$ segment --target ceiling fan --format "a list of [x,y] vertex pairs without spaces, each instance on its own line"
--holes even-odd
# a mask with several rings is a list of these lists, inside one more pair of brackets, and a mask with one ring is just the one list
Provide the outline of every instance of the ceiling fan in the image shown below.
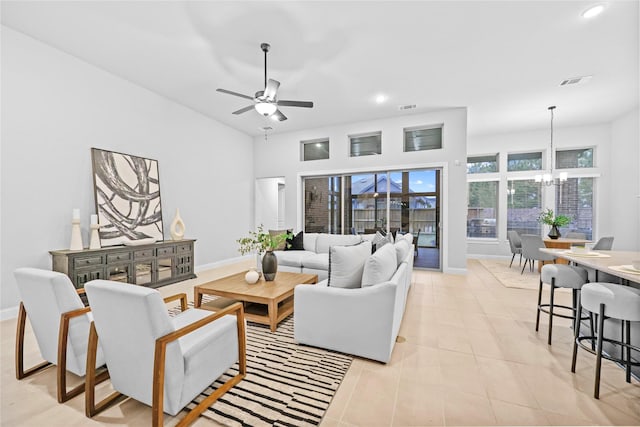
[[233,114],[238,115],[246,112],[254,108],[257,112],[266,117],[272,117],[274,120],[281,121],[287,120],[287,118],[278,108],[279,106],[290,107],[296,107],[313,108],[313,102],[307,101],[279,100],[276,97],[280,82],[273,79],[267,79],[267,53],[271,46],[267,43],[262,43],[261,48],[264,53],[264,66],[265,86],[264,90],[256,92],[253,97],[229,90],[218,88],[217,91],[223,93],[251,100],[254,102],[253,104],[233,112]]

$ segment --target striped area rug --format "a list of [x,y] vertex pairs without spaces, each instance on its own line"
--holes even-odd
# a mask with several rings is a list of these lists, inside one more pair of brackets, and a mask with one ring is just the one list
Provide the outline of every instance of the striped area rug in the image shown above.
[[[247,343],[247,375],[241,382],[225,394],[202,415],[226,426],[311,426],[319,424],[353,359],[351,356],[322,349],[300,345],[295,342],[293,336],[294,327],[292,315],[280,323],[276,331],[272,333],[267,326],[248,322],[246,335]],[[194,401],[198,403],[225,381],[238,373],[238,366],[236,364]]]

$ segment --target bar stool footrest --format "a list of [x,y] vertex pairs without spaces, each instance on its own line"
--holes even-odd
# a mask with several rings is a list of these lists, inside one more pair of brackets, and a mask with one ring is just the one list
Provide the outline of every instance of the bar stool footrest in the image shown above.
[[[577,338],[576,339],[576,343],[583,349],[587,351],[592,354],[597,355],[597,350],[592,350],[591,346],[587,347],[586,345],[581,342],[584,340],[590,340],[593,346],[598,337],[596,336],[582,336]],[[640,352],[640,347],[629,344],[619,341],[608,338],[603,337],[601,341],[606,342],[616,345],[621,346],[621,352],[627,347],[635,351]],[[625,360],[608,355],[609,354],[602,353],[602,358],[624,365],[636,366],[640,366],[640,362],[634,362]]]
[[[575,319],[575,315],[576,309],[572,307],[562,305],[554,304],[554,311],[553,315],[559,317],[569,319]],[[555,308],[559,308],[572,311],[574,314],[571,316],[555,312]],[[550,304],[541,304],[537,307],[539,311],[544,313],[549,314],[547,307],[550,307]],[[580,317],[580,320],[589,320],[590,316]]]

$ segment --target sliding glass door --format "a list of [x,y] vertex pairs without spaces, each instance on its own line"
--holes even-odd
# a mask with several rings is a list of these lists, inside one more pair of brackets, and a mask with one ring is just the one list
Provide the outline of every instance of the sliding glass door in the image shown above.
[[424,169],[420,170],[388,171],[303,178],[304,198],[304,232],[321,232],[337,234],[371,234],[377,231],[397,233],[412,233],[416,238],[416,258],[413,263],[418,267],[440,269],[440,169]]

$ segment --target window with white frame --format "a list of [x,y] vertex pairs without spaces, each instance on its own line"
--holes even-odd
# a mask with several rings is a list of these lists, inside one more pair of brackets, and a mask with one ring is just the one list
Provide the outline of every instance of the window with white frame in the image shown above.
[[525,153],[509,153],[507,156],[507,171],[519,171],[542,170],[543,167],[542,162],[542,152],[527,152]]
[[560,186],[556,187],[556,213],[571,217],[571,223],[565,227],[560,228],[561,234],[569,232],[577,232],[584,233],[589,240],[593,238],[594,189],[595,178],[591,177],[581,177],[577,178],[570,178]]
[[442,149],[442,125],[437,126],[424,126],[404,129],[404,152],[421,151],[427,150]]
[[592,168],[594,165],[593,152],[593,148],[583,148],[585,149],[556,150],[556,169],[577,168]]
[[542,208],[542,190],[540,184],[536,183],[534,179],[527,179],[523,180],[509,180],[507,183],[507,231],[514,230],[521,234],[530,234],[541,235],[541,225],[537,219]]
[[329,141],[328,137],[323,139],[318,139],[305,141],[301,141],[301,157],[302,161],[309,161],[314,160],[329,159]]
[[467,158],[467,174],[484,173],[493,173],[499,171],[498,158],[498,154],[493,154],[489,155],[473,156]]
[[497,238],[497,233],[496,229],[497,223],[498,201],[498,181],[478,181],[478,182],[468,182],[468,204],[467,227],[467,237],[478,238]]
[[353,157],[381,154],[381,132],[366,133],[368,134],[351,135],[349,136],[350,146],[350,156]]

